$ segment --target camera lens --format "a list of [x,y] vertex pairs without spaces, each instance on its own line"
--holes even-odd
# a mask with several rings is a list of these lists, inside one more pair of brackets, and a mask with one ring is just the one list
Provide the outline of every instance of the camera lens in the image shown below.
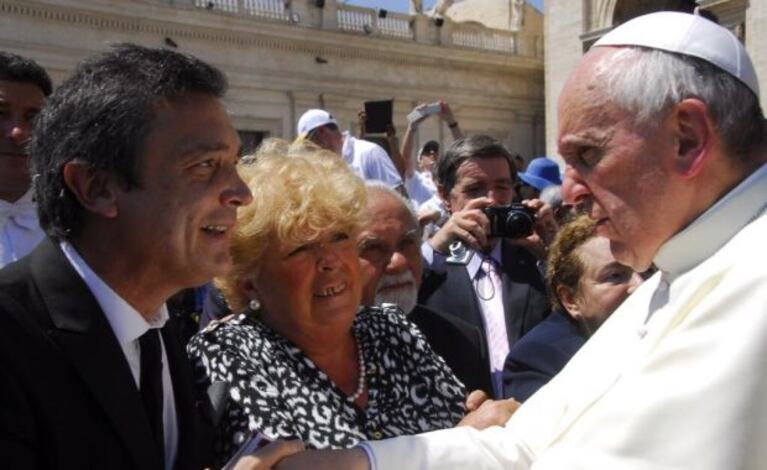
[[506,236],[510,238],[523,238],[533,234],[533,227],[534,223],[532,217],[527,212],[519,210],[511,210],[506,217]]

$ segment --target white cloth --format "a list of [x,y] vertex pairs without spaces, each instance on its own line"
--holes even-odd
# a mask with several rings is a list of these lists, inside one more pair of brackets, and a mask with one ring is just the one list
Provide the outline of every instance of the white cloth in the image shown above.
[[479,432],[463,427],[416,436],[366,443],[374,455],[378,470],[438,469],[528,469],[543,470],[618,469],[622,470],[721,469],[761,470],[767,461],[767,330],[767,215],[767,166],[763,167],[661,248],[654,261],[661,270],[627,299],[556,377],[522,405],[504,427],[495,427]]
[[356,174],[366,181],[380,181],[392,188],[396,188],[403,185],[402,180],[391,159],[384,149],[375,143],[356,138],[348,133],[344,133],[344,141],[342,151],[342,156]]
[[[86,284],[101,308],[124,353],[137,387],[140,388],[140,353],[139,338],[151,328],[162,328],[170,316],[164,303],[150,324],[144,317],[121,297],[94,272],[71,244],[61,241],[60,246],[68,260]],[[165,469],[172,469],[177,455],[178,439],[178,427],[173,389],[164,342],[160,334],[163,367],[162,372],[163,396],[163,420],[165,451]]]
[[429,172],[421,172],[415,171],[412,176],[405,178],[405,188],[415,210],[418,211],[421,206],[435,196],[437,191],[436,187]]
[[44,233],[39,226],[36,205],[33,200],[33,192],[31,187],[22,197],[13,203],[0,199],[0,268],[21,258],[30,252],[44,237]]

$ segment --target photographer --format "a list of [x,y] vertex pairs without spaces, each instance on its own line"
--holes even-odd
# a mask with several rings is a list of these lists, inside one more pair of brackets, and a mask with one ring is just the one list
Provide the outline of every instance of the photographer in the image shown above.
[[[511,204],[515,196],[513,186],[515,172],[511,155],[501,143],[488,136],[479,135],[459,139],[449,147],[437,168],[438,190],[451,215],[445,225],[421,247],[426,267],[423,285],[419,293],[419,302],[433,309],[454,315],[479,327],[487,344],[490,358],[488,368],[495,396],[500,396],[500,381],[503,364],[511,343],[528,331],[548,314],[549,308],[543,279],[537,267],[537,259],[528,248],[537,246],[541,252],[545,241],[552,237],[557,228],[550,208],[539,200],[524,201],[524,208],[517,207],[510,211],[498,207]],[[500,226],[508,217],[528,220],[534,231],[527,236],[514,239],[490,236],[498,230],[491,231],[491,221]],[[496,213],[489,218],[486,212]]]

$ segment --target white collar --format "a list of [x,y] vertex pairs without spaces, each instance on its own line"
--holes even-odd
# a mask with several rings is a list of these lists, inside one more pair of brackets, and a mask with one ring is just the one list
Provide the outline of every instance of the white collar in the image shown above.
[[61,241],[60,246],[66,257],[86,284],[96,299],[112,329],[118,341],[122,345],[129,344],[136,340],[151,328],[162,328],[169,317],[167,308],[164,303],[155,315],[151,323],[146,321],[143,316],[101,279],[88,265],[72,245],[65,241]]
[[670,239],[661,247],[654,260],[655,265],[662,271],[669,274],[673,278],[691,269],[709,257],[745,226],[763,212],[767,206],[767,164],[765,164],[738,185],[685,228]]
[[5,201],[7,200],[0,199],[0,207],[17,206],[30,206],[34,208],[35,206],[33,198],[34,192],[31,186],[20,198],[13,202]]
[[0,224],[4,223],[12,219],[16,224],[22,228],[30,230],[39,230],[36,205],[33,199],[33,191],[31,187],[21,198],[13,202],[0,199]]

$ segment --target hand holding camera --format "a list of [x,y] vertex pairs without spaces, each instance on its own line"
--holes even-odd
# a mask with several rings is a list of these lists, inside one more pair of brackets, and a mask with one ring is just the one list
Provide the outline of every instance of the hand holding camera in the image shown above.
[[429,239],[429,243],[435,251],[445,254],[449,253],[449,246],[455,241],[460,241],[473,250],[482,251],[489,246],[489,236],[490,230],[489,221],[483,210],[494,202],[486,196],[470,200],[462,210],[454,212],[443,226]]
[[488,249],[492,238],[506,238],[513,242],[529,249],[540,259],[544,259],[548,244],[556,233],[557,227],[551,207],[539,200],[527,200],[520,204],[501,205],[492,205],[492,199],[485,197],[470,200],[463,210],[453,213],[447,222],[429,241],[433,249],[441,253],[449,253],[451,242],[459,241],[475,251],[484,251]]
[[548,247],[555,237],[559,227],[555,217],[554,212],[550,205],[545,203],[539,199],[532,199],[523,201],[522,205],[527,208],[530,213],[534,215],[534,221],[533,230],[526,236],[511,239],[512,243],[525,247],[541,261],[545,261],[547,256]]

